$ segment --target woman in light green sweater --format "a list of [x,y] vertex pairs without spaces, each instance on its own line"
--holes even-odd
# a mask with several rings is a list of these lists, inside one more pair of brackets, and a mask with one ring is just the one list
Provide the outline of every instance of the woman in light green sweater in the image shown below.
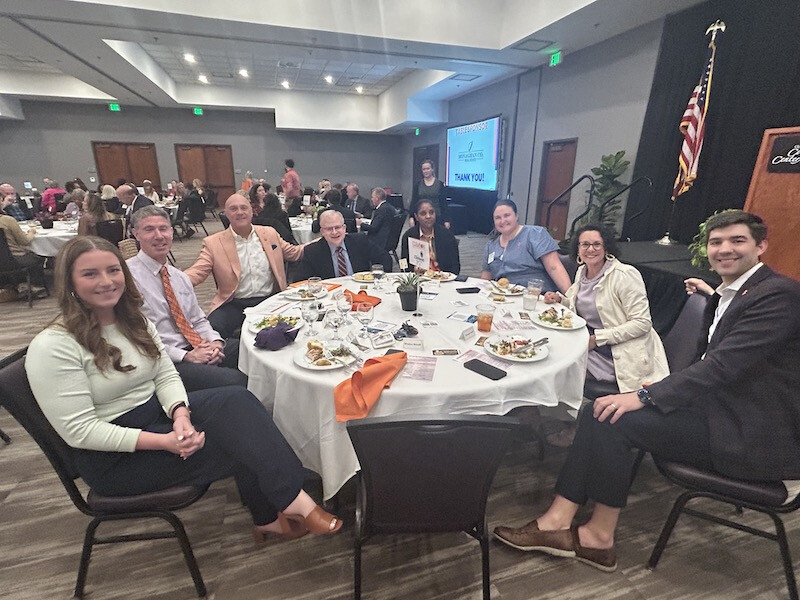
[[261,403],[243,387],[233,386],[187,393],[153,326],[140,312],[141,298],[130,273],[117,248],[105,240],[91,236],[78,236],[66,244],[57,256],[55,277],[61,314],[58,323],[38,334],[29,347],[25,366],[34,395],[46,417],[66,443],[75,449],[76,466],[83,479],[102,495],[136,495],[178,485],[202,485],[234,475],[243,500],[253,515],[255,540],[262,542],[269,533],[292,539],[308,533],[327,534],[340,530],[342,521],[322,510],[301,488],[304,476],[302,466]]

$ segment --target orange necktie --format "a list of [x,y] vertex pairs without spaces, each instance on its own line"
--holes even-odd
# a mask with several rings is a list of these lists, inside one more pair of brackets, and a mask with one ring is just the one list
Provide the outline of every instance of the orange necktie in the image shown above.
[[187,341],[195,348],[199,347],[203,343],[203,339],[192,327],[182,310],[178,302],[173,288],[171,284],[166,264],[161,268],[160,272],[165,294],[171,314],[178,328]]

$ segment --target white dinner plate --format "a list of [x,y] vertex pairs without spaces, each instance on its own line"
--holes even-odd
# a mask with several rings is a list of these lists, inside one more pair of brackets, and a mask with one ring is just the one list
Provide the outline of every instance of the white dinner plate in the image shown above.
[[[334,361],[329,365],[318,366],[309,361],[306,355],[308,349],[306,344],[303,344],[294,355],[294,363],[303,368],[316,371],[325,371],[339,369],[351,364],[356,360],[352,354],[345,356],[338,357],[341,362]],[[332,341],[328,340],[322,342],[325,348],[329,350],[343,346],[347,348],[351,353],[356,351],[348,342]]]
[[[282,293],[281,296],[291,300],[307,300],[312,299],[301,296],[299,293],[300,288],[290,288]],[[323,285],[323,289],[319,292],[315,294],[315,298],[319,300],[320,299],[325,297],[328,295],[328,291]]]
[[484,348],[488,353],[501,359],[516,362],[524,362],[524,363],[541,361],[549,355],[549,349],[547,345],[538,347],[534,356],[527,358],[519,357],[509,354],[499,354],[491,348],[490,344],[496,344],[502,339],[525,340],[527,344],[536,340],[523,335],[515,334],[510,335],[494,336],[487,339],[484,343]]
[[441,271],[439,272],[441,276],[429,276],[424,274],[420,276],[420,280],[425,281],[434,281],[447,282],[455,280],[458,276],[454,273]]
[[352,275],[352,279],[360,283],[373,283],[374,279],[372,273],[369,271],[364,271],[362,272],[357,272]]
[[492,293],[502,294],[508,296],[519,296],[523,295],[526,289],[525,286],[514,284],[509,284],[508,288],[503,289],[498,286],[496,281],[490,281]]
[[[576,330],[584,328],[586,325],[586,321],[572,310],[564,309],[567,313],[571,313],[573,326],[571,328],[565,327],[541,320],[540,316],[543,311],[538,310],[533,316],[533,322],[539,326],[555,330],[564,331]],[[556,309],[559,313],[563,307],[558,304],[553,304],[552,307]]]
[[253,333],[258,333],[263,329],[270,325],[261,325],[261,322],[268,317],[272,316],[281,317],[289,317],[296,318],[297,321],[291,330],[299,330],[304,324],[304,320],[297,315],[290,314],[288,315],[278,314],[280,315],[255,315],[248,319],[248,330]]

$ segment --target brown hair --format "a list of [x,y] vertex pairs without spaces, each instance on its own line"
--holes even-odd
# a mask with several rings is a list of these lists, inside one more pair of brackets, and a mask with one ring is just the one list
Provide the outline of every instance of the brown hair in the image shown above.
[[86,204],[86,214],[90,215],[94,218],[95,222],[106,220],[107,216],[107,213],[104,202],[96,192],[89,192],[87,195],[85,200]]
[[160,357],[159,349],[149,331],[146,320],[140,310],[143,301],[128,267],[122,257],[118,248],[106,240],[93,236],[77,236],[62,247],[57,256],[54,277],[58,302],[61,312],[60,325],[68,332],[84,347],[94,355],[94,363],[100,371],[105,371],[112,367],[116,370],[125,373],[136,368],[131,365],[121,365],[121,351],[115,346],[109,344],[101,334],[101,326],[93,312],[85,306],[75,294],[72,276],[75,261],[83,254],[94,249],[113,253],[119,261],[125,278],[125,289],[114,310],[117,328],[139,351],[143,356],[156,360]]

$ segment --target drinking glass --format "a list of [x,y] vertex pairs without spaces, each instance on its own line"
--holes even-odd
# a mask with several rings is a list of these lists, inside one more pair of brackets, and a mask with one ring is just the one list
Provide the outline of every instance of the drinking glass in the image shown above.
[[301,316],[309,324],[308,337],[316,337],[316,332],[315,323],[319,316],[319,308],[316,300],[306,302],[302,302],[300,306]]
[[372,305],[368,303],[359,303],[356,307],[356,318],[362,324],[361,336],[365,338],[368,337],[367,326],[373,319],[374,314]]
[[372,273],[375,289],[377,291],[382,291],[382,280],[385,274],[384,268],[382,264],[372,264],[371,267],[371,275]]
[[539,299],[543,285],[543,281],[540,279],[529,280],[523,296],[523,306],[524,310],[536,310],[536,305]]
[[477,328],[479,332],[488,333],[491,331],[491,327],[493,320],[493,315],[496,309],[494,305],[482,304],[476,306],[477,314]]
[[315,298],[322,290],[322,285],[320,277],[309,277],[308,282],[308,289],[310,293],[314,294]]
[[339,328],[343,322],[343,316],[335,308],[328,310],[324,319],[327,327],[328,325],[333,331],[333,335],[330,340],[341,341],[338,332]]
[[348,314],[352,309],[352,301],[350,297],[343,293],[339,291],[334,297],[336,309],[341,313],[344,323],[347,324],[348,320]]

